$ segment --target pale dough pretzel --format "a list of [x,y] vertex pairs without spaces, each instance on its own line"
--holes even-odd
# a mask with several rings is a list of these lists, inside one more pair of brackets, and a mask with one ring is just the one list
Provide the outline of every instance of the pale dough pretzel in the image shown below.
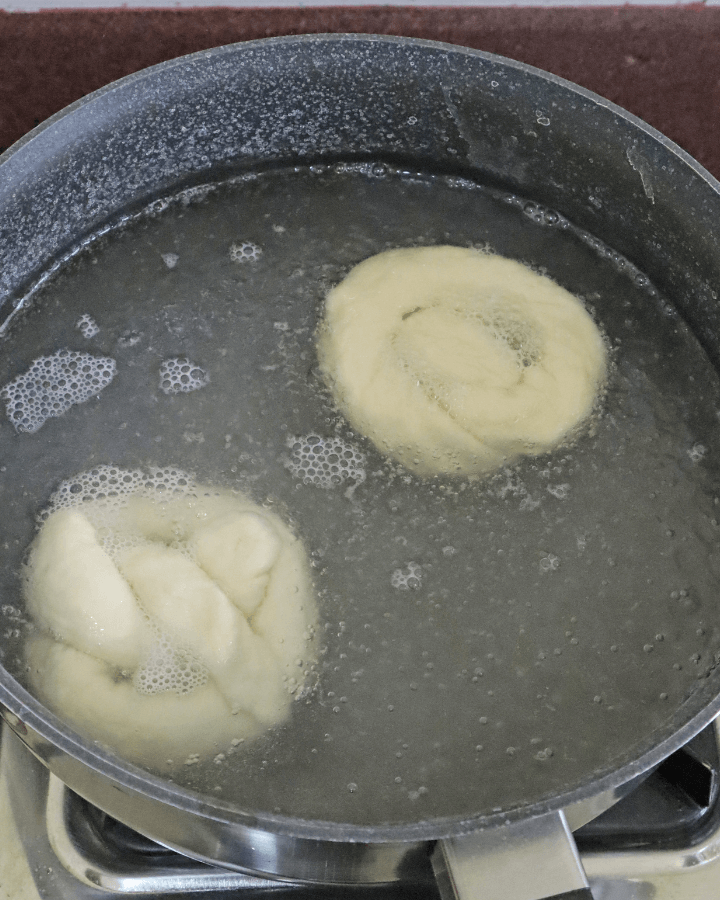
[[606,349],[598,327],[578,299],[550,279],[512,260],[476,250],[447,246],[389,250],[359,263],[327,297],[317,345],[320,366],[339,407],[354,428],[371,439],[382,452],[422,475],[488,473],[524,455],[543,454],[565,441],[589,417],[606,374]]
[[45,633],[29,641],[27,655],[31,680],[44,702],[85,732],[135,762],[161,766],[229,748],[232,739],[250,739],[288,718],[293,696],[301,692],[313,661],[317,612],[303,547],[280,518],[239,495],[191,485],[185,493],[168,500],[151,491],[108,500],[91,500],[55,509],[46,519],[31,548],[24,576],[28,610]]

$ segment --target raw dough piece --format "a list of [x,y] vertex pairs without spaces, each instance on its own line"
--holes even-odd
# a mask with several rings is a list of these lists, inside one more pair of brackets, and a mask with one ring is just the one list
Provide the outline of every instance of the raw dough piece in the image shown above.
[[100,546],[93,526],[78,509],[61,509],[49,517],[35,541],[27,569],[26,593],[29,611],[36,621],[58,637],[80,650],[95,655],[120,668],[132,669],[138,666],[142,655],[147,652],[151,638],[151,630],[129,586],[120,574],[109,554]]
[[537,455],[553,449],[575,432],[591,413],[606,372],[606,350],[598,329],[578,299],[550,280],[509,259],[475,250],[446,246],[385,251],[360,263],[328,296],[317,342],[320,365],[341,410],[356,429],[372,439],[380,450],[423,475],[487,473],[524,455]]
[[268,521],[254,512],[230,512],[199,528],[194,534],[193,545],[195,556],[201,566],[245,615],[251,616],[266,593],[271,571],[278,558],[281,548],[280,540]]
[[266,727],[246,713],[230,714],[226,702],[210,680],[191,692],[180,694],[172,690],[153,694],[140,694],[131,680],[120,678],[105,662],[46,636],[37,636],[29,643],[26,654],[31,679],[38,688],[44,702],[59,715],[72,723],[84,733],[134,763],[159,768],[173,767],[225,750],[233,739],[248,740],[260,735]]
[[267,643],[251,630],[247,620],[213,581],[198,565],[178,551],[163,545],[156,544],[129,551],[121,560],[121,569],[142,606],[170,637],[172,643],[189,651],[208,671],[234,714],[243,709],[264,724],[270,725],[283,718],[287,708],[288,695],[283,684],[283,674]]
[[175,470],[158,470],[151,476],[103,467],[60,487],[29,555],[25,581],[28,608],[45,633],[28,644],[29,676],[42,699],[91,737],[103,741],[133,761],[161,768],[171,759],[178,765],[189,755],[225,751],[230,739],[249,739],[289,717],[293,698],[301,695],[314,664],[317,612],[303,547],[278,517],[234,493],[195,485]]

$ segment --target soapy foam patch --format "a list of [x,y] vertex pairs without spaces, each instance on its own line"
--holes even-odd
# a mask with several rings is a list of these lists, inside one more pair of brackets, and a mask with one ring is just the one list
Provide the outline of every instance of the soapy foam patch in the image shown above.
[[138,469],[131,470],[109,465],[101,465],[62,482],[51,498],[48,509],[43,513],[43,519],[59,509],[75,507],[101,500],[114,500],[116,506],[122,505],[130,496],[138,494],[153,496],[157,499],[180,493],[193,495],[194,489],[192,479],[187,473],[175,468],[164,468],[152,467],[145,471]]
[[176,648],[164,633],[156,627],[156,635],[149,656],[133,676],[133,685],[139,693],[149,695],[172,691],[181,695],[190,693],[207,682],[209,673],[202,664],[186,651]]
[[83,314],[75,325],[84,337],[89,339],[97,335],[100,329],[94,319],[88,314]]
[[173,358],[164,361],[160,368],[160,389],[166,394],[185,393],[195,391],[207,385],[210,379],[207,372],[186,358]]
[[8,417],[18,432],[36,432],[49,418],[61,416],[74,405],[82,403],[103,390],[115,377],[117,367],[114,359],[107,357],[98,357],[82,352],[61,350],[50,356],[37,358],[28,370],[9,382],[0,392],[0,396],[4,400]]
[[233,262],[244,264],[250,262],[255,262],[259,259],[263,252],[261,248],[253,243],[249,242],[233,243],[230,248],[230,257]]
[[398,590],[416,590],[421,587],[422,581],[422,569],[420,564],[410,561],[404,569],[399,568],[393,571],[391,578],[391,585]]
[[294,476],[300,479],[306,484],[313,484],[324,489],[328,489],[339,485],[350,479],[358,484],[365,480],[364,455],[354,447],[339,438],[323,438],[315,434],[310,434],[306,436],[290,438],[287,443],[292,452],[287,465]]

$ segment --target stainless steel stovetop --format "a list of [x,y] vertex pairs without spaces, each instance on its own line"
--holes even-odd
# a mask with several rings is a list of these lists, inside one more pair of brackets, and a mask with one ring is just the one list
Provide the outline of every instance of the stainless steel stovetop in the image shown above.
[[[41,900],[106,900],[113,897],[140,897],[151,900],[188,895],[199,900],[377,900],[439,900],[434,884],[394,885],[362,888],[324,887],[276,883],[199,864],[153,844],[101,813],[71,792],[38,762],[8,728],[4,729],[0,766],[13,818],[6,826],[15,829]],[[666,762],[632,794],[575,834],[595,900],[720,900],[720,771],[717,722]],[[0,869],[0,896],[9,876]]]

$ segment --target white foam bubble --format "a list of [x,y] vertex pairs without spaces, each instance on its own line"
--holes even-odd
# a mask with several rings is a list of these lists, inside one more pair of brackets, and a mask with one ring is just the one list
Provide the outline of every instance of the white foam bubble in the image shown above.
[[519,499],[519,509],[526,511],[534,510],[541,504],[541,500],[532,498],[527,487],[520,478],[518,474],[509,469],[503,469],[490,481],[489,493],[503,500]]
[[398,590],[415,590],[421,587],[422,581],[422,568],[418,563],[410,561],[403,570],[399,568],[394,570],[391,576],[391,585]]
[[560,560],[555,554],[548,554],[542,558],[539,563],[541,571],[548,572],[556,571],[560,566]]
[[259,259],[263,251],[259,246],[251,242],[247,242],[233,243],[229,248],[230,257],[233,262],[244,264],[244,263],[255,262]]
[[124,505],[128,497],[136,494],[168,496],[179,493],[193,492],[193,482],[191,476],[179,469],[153,467],[145,471],[138,469],[132,470],[110,465],[101,465],[77,475],[61,483],[50,499],[47,511],[43,514],[43,518],[62,508],[70,508],[101,500],[116,506]]
[[122,469],[112,465],[102,465],[62,482],[50,499],[48,506],[40,515],[42,521],[59,509],[81,507],[84,514],[93,526],[103,549],[115,560],[126,550],[148,543],[139,533],[118,528],[117,511],[126,505],[130,497],[140,495],[160,501],[179,495],[193,496],[194,484],[190,476],[176,468],[153,468],[147,471]]
[[364,454],[356,448],[339,438],[323,438],[315,433],[304,436],[288,438],[287,444],[291,451],[291,455],[287,465],[294,476],[301,479],[306,484],[313,484],[326,490],[342,484],[350,479],[359,484],[365,480]]
[[0,394],[5,403],[7,415],[18,432],[36,432],[50,417],[59,417],[73,406],[84,402],[104,389],[113,379],[118,368],[113,358],[95,356],[82,352],[61,350],[50,356],[37,358],[27,371],[16,377],[3,388]]
[[168,269],[173,269],[177,264],[179,260],[179,255],[172,253],[161,254],[163,261]]
[[100,330],[94,319],[88,314],[83,314],[75,325],[85,338],[93,338]]
[[149,655],[142,665],[133,675],[133,685],[140,694],[156,694],[172,691],[181,695],[190,693],[207,682],[209,674],[206,668],[189,653],[174,646],[170,639],[156,625],[157,633]]
[[159,385],[161,390],[166,394],[185,393],[197,390],[208,384],[210,379],[207,372],[186,358],[174,358],[163,361],[159,372],[160,380]]

